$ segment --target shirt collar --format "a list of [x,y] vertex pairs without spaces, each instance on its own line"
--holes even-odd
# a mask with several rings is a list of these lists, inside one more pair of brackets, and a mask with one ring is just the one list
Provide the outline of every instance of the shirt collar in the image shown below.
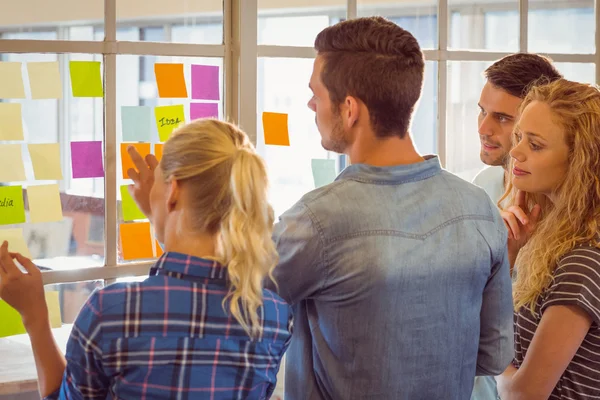
[[345,179],[368,183],[383,184],[397,184],[427,179],[442,171],[438,156],[429,155],[431,156],[424,156],[425,160],[421,162],[412,164],[383,167],[378,167],[366,164],[352,164],[342,171],[335,180],[343,180]]
[[156,263],[150,270],[149,276],[165,275],[177,278],[199,279],[203,278],[212,279],[217,279],[221,280],[226,279],[227,273],[227,269],[218,262],[214,260],[196,257],[180,253],[172,252],[166,252],[160,257]]

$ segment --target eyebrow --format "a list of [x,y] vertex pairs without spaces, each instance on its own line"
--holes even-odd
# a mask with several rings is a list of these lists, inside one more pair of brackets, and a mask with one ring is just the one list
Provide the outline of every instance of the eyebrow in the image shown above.
[[[492,111],[492,115],[493,114],[497,116],[502,117],[509,119],[515,119],[515,116],[511,115],[501,112],[496,112]],[[482,105],[478,103],[479,108],[481,108],[482,110],[486,110],[485,109]]]
[[519,132],[527,136],[535,138],[545,142],[546,140],[544,137],[539,134],[532,132],[525,132],[521,131],[519,127],[517,125],[515,132]]

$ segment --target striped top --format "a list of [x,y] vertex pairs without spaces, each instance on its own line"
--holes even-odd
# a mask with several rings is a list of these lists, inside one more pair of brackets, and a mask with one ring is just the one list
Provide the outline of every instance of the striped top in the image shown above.
[[224,310],[222,303],[229,290],[226,268],[214,261],[171,252],[163,255],[151,270],[149,278],[142,283],[116,283],[94,293],[83,307],[73,326],[66,353],[67,364],[61,388],[51,395],[47,399],[181,399],[268,399],[275,388],[280,361],[291,339],[292,323],[291,308],[278,296],[267,290],[263,291],[264,302],[258,311],[263,330],[261,336],[252,341],[232,316]]
[[545,309],[554,305],[574,305],[580,307],[590,315],[593,321],[590,330],[560,379],[549,399],[600,399],[600,249],[592,247],[579,247],[568,253],[562,258],[554,274],[554,282],[539,299],[533,315],[526,306],[515,314],[515,356],[514,365],[518,368],[523,362],[529,346]]

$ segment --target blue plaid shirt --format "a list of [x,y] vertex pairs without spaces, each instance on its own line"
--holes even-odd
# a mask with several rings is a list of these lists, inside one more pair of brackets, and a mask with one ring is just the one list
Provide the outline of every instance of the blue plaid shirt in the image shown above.
[[292,323],[291,308],[272,291],[264,290],[264,304],[259,311],[263,326],[263,334],[253,342],[233,317],[223,310],[222,302],[228,292],[226,269],[214,261],[197,258],[177,253],[165,253],[151,270],[149,278],[140,283],[122,283],[111,285],[94,293],[84,306],[74,324],[66,353],[67,365],[61,387],[46,399],[103,399],[112,397],[122,399],[268,399],[274,390],[280,361],[291,339]]

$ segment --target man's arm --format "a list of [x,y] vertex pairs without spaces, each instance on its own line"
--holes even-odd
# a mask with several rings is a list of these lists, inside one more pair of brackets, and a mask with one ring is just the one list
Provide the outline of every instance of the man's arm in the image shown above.
[[273,273],[276,285],[269,279],[266,283],[266,287],[276,292],[290,304],[294,304],[317,293],[325,284],[325,273],[326,261],[324,255],[322,234],[315,224],[315,218],[310,209],[303,202],[299,202],[280,217],[280,221],[275,225],[273,237],[279,256],[279,262]]
[[500,248],[492,249],[496,260],[492,268],[490,277],[484,289],[480,317],[480,337],[476,375],[491,376],[500,375],[512,361],[514,354],[514,337],[513,314],[512,287],[510,275],[510,264],[507,252],[506,241],[506,233],[500,233],[502,237]]

